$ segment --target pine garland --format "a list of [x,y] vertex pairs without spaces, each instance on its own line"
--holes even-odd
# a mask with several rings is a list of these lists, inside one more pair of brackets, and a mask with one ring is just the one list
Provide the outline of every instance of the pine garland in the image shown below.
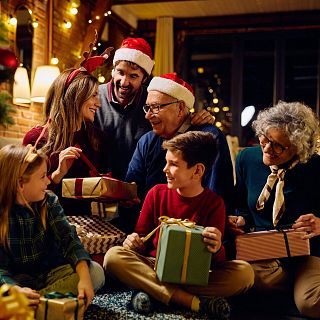
[[15,113],[16,111],[12,104],[8,103],[8,101],[10,101],[12,97],[11,96],[7,91],[4,90],[0,92],[0,124],[6,127],[9,125],[10,125],[14,124],[14,120],[10,114],[11,112]]
[[7,33],[8,33],[4,21],[0,20],[0,43],[3,44],[8,44]]
[[[14,107],[10,102],[12,97],[8,92],[4,90],[0,91],[0,125],[6,126],[14,124],[14,120],[10,114],[10,113],[14,113],[17,111]],[[8,37],[7,39],[8,34],[6,26],[4,22],[0,18],[0,44],[8,44]],[[0,70],[0,77],[2,83],[10,78],[8,74],[7,74],[5,70]]]

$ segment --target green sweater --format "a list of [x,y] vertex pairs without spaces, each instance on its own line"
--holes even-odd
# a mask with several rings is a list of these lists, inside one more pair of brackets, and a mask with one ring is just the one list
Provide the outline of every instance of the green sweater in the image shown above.
[[[264,186],[271,171],[269,167],[263,164],[261,146],[245,148],[239,154],[236,161],[236,174],[237,178],[236,191],[236,214],[241,215],[245,218],[247,227],[253,227],[258,231],[260,230],[273,229],[272,218],[272,211],[276,187],[274,187],[268,200],[265,204],[265,208],[257,212],[256,203],[258,198]],[[312,213],[320,218],[320,156],[314,155],[307,163],[299,164],[291,170],[287,170],[284,180],[284,189],[285,211],[278,224],[279,226],[287,224],[292,224],[302,214]],[[320,237],[318,236],[311,239],[311,253],[320,257]]]

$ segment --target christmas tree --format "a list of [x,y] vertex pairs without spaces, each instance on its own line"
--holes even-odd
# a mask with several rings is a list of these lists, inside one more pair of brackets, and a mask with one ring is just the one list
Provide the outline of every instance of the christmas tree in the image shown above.
[[[0,84],[12,80],[15,71],[18,66],[18,61],[16,56],[11,50],[7,48],[1,47],[1,45],[5,45],[8,43],[7,36],[7,29],[4,22],[0,19]],[[12,98],[10,94],[5,90],[1,90],[0,86],[0,125],[6,126],[15,122],[9,113],[15,112],[15,108],[13,106],[10,102],[11,98]]]

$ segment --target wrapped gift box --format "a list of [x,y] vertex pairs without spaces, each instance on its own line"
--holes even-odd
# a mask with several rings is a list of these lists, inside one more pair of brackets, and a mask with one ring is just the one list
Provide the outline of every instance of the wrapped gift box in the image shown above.
[[70,224],[74,225],[80,240],[89,254],[103,254],[111,247],[117,245],[122,245],[122,243],[125,239],[126,236],[125,233],[118,229],[108,222],[98,217],[80,216],[68,216],[67,218]]
[[236,236],[236,241],[237,259],[248,261],[253,261],[287,257],[290,256],[301,256],[310,254],[310,248],[309,239],[301,239],[305,232],[296,232],[291,229],[281,231],[275,230],[254,232]]
[[91,211],[92,215],[98,216],[101,218],[102,218],[107,221],[110,221],[118,217],[119,217],[118,210],[118,203],[113,203],[115,202],[110,203],[106,202],[100,202],[92,201],[91,204]]
[[82,320],[84,315],[85,307],[83,299],[71,298],[50,298],[40,297],[40,303],[36,311],[36,315],[35,319],[38,320]]
[[82,178],[62,179],[62,196],[67,198],[88,199],[95,199],[107,201],[132,200],[137,197],[137,188],[136,184],[132,184],[108,177],[90,177],[86,178]]
[[203,241],[202,233],[204,227],[196,226],[193,228],[188,228],[180,225],[163,223],[161,227],[157,251],[157,255],[155,267],[157,275],[160,281],[174,283],[196,285],[208,285],[208,280],[212,254],[208,250]]

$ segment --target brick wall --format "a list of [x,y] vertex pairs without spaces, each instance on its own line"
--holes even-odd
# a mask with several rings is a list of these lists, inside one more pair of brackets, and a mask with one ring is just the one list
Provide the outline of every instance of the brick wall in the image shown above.
[[[52,53],[60,60],[58,65],[60,71],[77,65],[79,61],[78,57],[81,53],[82,44],[84,39],[91,9],[89,6],[91,2],[82,1],[77,16],[71,15],[68,11],[68,7],[71,2],[63,0],[54,0],[53,16],[52,49]],[[48,1],[43,0],[9,1],[1,1],[1,19],[6,21],[11,13],[15,17],[15,11],[19,6],[23,5],[32,10],[33,14],[39,21],[39,26],[34,31],[33,44],[32,73],[31,78],[33,78],[36,67],[48,63],[48,28],[47,23],[48,5]],[[20,138],[31,128],[36,125],[44,122],[43,104],[33,103],[31,105],[25,106],[16,106],[16,113],[12,114],[15,124],[6,128],[0,125],[0,136]],[[16,51],[15,44],[15,27],[9,26],[8,37],[10,41],[9,45],[11,49]],[[69,20],[72,24],[72,29],[64,29],[62,25],[64,20]],[[11,91],[10,85],[6,84],[6,88]]]

